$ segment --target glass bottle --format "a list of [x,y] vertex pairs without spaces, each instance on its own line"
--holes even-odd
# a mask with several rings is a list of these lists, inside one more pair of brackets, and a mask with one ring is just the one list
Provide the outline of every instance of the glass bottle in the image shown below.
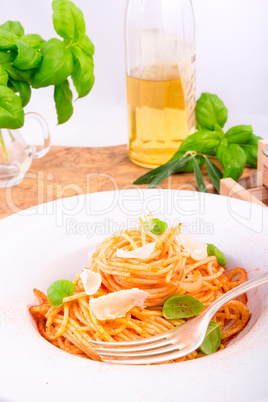
[[129,130],[129,157],[135,163],[141,166],[153,168],[166,162],[171,158],[187,135],[195,131],[195,32],[194,17],[191,0],[128,0],[125,23],[125,34],[127,81],[127,95]]

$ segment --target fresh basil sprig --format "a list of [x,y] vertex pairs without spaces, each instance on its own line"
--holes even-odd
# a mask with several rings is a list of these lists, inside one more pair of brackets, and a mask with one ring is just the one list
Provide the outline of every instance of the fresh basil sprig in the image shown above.
[[219,125],[222,129],[227,121],[228,115],[228,111],[222,100],[219,99],[217,95],[212,94],[208,93],[202,93],[196,104],[196,115],[197,127],[202,129],[215,130],[215,125]]
[[144,227],[148,230],[154,234],[160,235],[166,230],[168,226],[166,222],[162,221],[161,220],[157,218],[154,218],[150,220],[146,220],[144,223]]
[[228,177],[232,177],[234,180],[238,180],[241,175],[246,165],[247,156],[241,147],[237,144],[232,143],[225,146],[224,144],[220,144],[217,150],[216,154],[218,159],[221,163],[224,172],[223,176],[224,178]]
[[218,323],[212,320],[211,320],[208,327],[205,337],[205,338],[199,349],[204,353],[208,355],[209,354],[215,353],[218,349],[220,345],[223,335],[220,327],[222,323],[218,322]]
[[[220,189],[220,179],[223,177],[230,177],[237,180],[242,174],[246,164],[256,167],[257,161],[257,150],[258,140],[262,138],[254,135],[252,127],[248,125],[235,126],[224,133],[223,128],[228,116],[228,110],[222,101],[216,95],[208,93],[203,93],[197,101],[196,108],[196,126],[198,130],[193,134],[187,137],[181,144],[178,150],[167,163],[147,173],[136,180],[133,184],[149,184],[149,188],[153,188],[160,184],[162,180],[171,174],[182,172],[194,172],[199,190],[205,192],[207,191],[202,176],[201,167],[206,162],[207,171],[210,178],[218,193]],[[216,157],[222,165],[223,174],[218,168],[209,158]]]
[[48,287],[47,291],[47,295],[49,303],[54,307],[60,307],[63,303],[63,298],[73,295],[75,291],[75,287],[74,283],[68,280],[57,280]]
[[227,264],[227,260],[223,252],[218,249],[214,244],[207,244],[207,252],[209,256],[213,256],[212,255],[216,256],[218,263],[222,266],[226,265]]
[[175,295],[166,300],[163,307],[163,314],[166,319],[176,319],[187,318],[192,317],[200,313],[204,308],[204,304],[192,296],[188,295]]
[[17,21],[8,21],[0,26],[0,99],[1,104],[0,111],[0,128],[14,129],[22,127],[24,123],[24,117],[23,107],[29,102],[31,94],[31,87],[36,88],[46,87],[51,85],[55,86],[54,97],[58,120],[58,124],[65,123],[73,114],[72,95],[68,80],[70,76],[80,98],[86,96],[90,91],[94,83],[94,65],[93,60],[94,46],[86,34],[86,27],[82,11],[69,0],[54,0],[52,4],[53,12],[53,23],[56,33],[63,39],[53,38],[46,41],[36,34],[25,34],[22,25]]

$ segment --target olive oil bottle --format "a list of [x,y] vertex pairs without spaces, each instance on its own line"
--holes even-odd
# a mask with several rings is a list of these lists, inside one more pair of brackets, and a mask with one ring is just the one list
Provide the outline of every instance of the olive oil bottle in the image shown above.
[[129,157],[134,163],[146,167],[155,167],[168,161],[176,151],[184,138],[195,130],[195,38],[194,21],[191,0],[129,0],[127,9],[125,30],[127,77],[127,95],[129,130]]

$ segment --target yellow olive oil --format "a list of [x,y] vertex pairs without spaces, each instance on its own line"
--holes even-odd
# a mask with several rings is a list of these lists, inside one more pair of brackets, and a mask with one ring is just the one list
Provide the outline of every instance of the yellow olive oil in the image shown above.
[[133,71],[131,76],[127,75],[127,93],[129,132],[129,157],[135,163],[142,166],[152,168],[167,162],[171,158],[187,135],[193,132],[195,127],[195,77],[193,76],[185,82],[180,77],[178,73],[178,69],[176,65],[172,66],[154,66],[144,69],[142,79],[138,76],[137,72]]

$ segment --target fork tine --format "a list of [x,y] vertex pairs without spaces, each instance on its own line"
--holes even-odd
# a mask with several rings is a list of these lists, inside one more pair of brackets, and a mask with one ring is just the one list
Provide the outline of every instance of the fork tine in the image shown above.
[[[163,347],[169,347],[173,345],[175,346],[175,342],[170,340],[170,341],[165,342],[165,341],[161,342],[134,347],[112,348],[113,347],[107,348],[94,348],[95,351],[100,354],[107,353],[109,353],[113,355],[117,355],[120,353],[134,353],[153,350],[159,349]],[[180,342],[176,342],[176,347],[180,349],[186,345],[180,344],[178,343]]]
[[146,357],[133,357],[130,359],[118,358],[120,359],[109,359],[109,360],[104,358],[104,362],[107,363],[121,365],[135,365],[150,364],[154,364],[161,363],[173,360],[187,355],[195,350],[195,348],[188,348],[174,352],[158,354],[158,355]]
[[130,347],[135,346],[142,346],[147,344],[151,344],[156,342],[164,340],[167,340],[173,335],[175,328],[172,329],[166,332],[147,338],[138,341],[120,342],[109,342],[95,341],[91,340],[90,343],[91,343],[95,346],[107,347],[111,347],[112,344],[114,348]]
[[116,349],[114,353],[112,353],[105,348],[101,349],[93,349],[98,352],[101,357],[111,357],[115,358],[120,357],[128,357],[132,358],[133,357],[138,357],[140,358],[149,356],[147,357],[158,355],[164,353],[174,352],[178,350],[182,350],[184,349],[186,345],[181,344],[177,343],[179,344],[168,344],[158,348],[157,349],[140,351],[136,352],[130,349],[130,351],[121,350],[117,351]]

